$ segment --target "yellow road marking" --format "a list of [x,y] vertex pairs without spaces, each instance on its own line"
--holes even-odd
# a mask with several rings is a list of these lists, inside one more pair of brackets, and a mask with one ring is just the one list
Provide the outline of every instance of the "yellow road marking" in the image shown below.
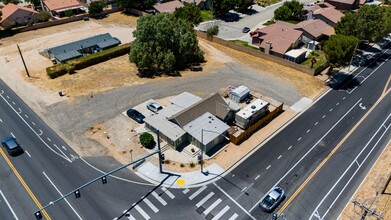
[[185,180],[183,179],[179,179],[178,181],[177,179],[177,184],[180,185],[184,185],[185,184]]
[[278,212],[278,217],[284,211],[297,196],[309,182],[325,164],[331,157],[340,147],[346,140],[356,129],[362,122],[371,112],[380,102],[391,90],[388,90],[386,93],[382,94],[376,102],[368,111],[359,121],[349,132],[337,145],[327,156],[318,166],[307,178],[293,194],[282,207]]
[[391,80],[391,76],[390,75],[385,86],[382,94],[385,94],[388,86]]
[[[0,153],[3,157],[16,176],[34,202],[38,208],[38,209],[42,209],[42,205],[41,204],[32,192],[21,176],[12,163],[1,148],[0,149]],[[50,217],[45,210],[41,210],[42,214],[44,215],[47,220],[48,220],[52,219]]]

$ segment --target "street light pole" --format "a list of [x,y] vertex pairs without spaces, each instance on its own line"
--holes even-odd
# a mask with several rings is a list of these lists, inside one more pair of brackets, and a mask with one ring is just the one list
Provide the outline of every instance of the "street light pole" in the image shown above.
[[204,172],[203,169],[203,162],[204,164],[203,157],[203,152],[204,154],[206,150],[205,147],[206,147],[204,143],[204,138],[203,133],[206,132],[216,133],[217,134],[224,137],[227,141],[228,140],[230,139],[226,136],[222,134],[215,131],[209,130],[201,129],[201,146],[200,151],[201,149],[200,153],[201,152],[200,158],[201,172],[202,173],[205,175],[208,175],[209,173],[208,171]]
[[352,64],[353,59],[355,55],[355,52],[358,46],[361,42],[370,42],[367,40],[359,40],[355,46],[351,59],[349,63],[348,70],[349,71],[350,71],[350,67]]

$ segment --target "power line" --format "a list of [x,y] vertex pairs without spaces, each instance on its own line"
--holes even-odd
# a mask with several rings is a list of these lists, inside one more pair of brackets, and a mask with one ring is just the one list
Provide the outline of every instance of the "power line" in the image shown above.
[[355,198],[352,202],[356,208],[357,205],[361,210],[361,220],[365,220],[366,216],[368,215],[376,217],[377,220],[382,219],[384,219],[383,213],[381,211],[380,214],[377,214],[375,209],[371,209],[372,204],[374,203],[379,194],[380,193],[376,192],[376,196],[372,202],[369,206],[368,208],[364,203],[360,202],[360,199],[358,199],[358,202]]

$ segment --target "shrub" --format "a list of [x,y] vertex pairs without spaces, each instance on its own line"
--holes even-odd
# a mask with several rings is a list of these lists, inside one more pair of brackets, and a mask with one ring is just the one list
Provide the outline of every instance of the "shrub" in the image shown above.
[[38,17],[37,18],[39,22],[45,22],[47,21],[51,18],[51,14],[50,13],[45,11],[42,11],[38,13]]
[[91,2],[88,9],[89,9],[89,13],[92,14],[100,13],[103,12],[103,9],[105,6],[103,2],[95,1],[97,2]]
[[213,25],[212,27],[208,28],[206,32],[208,36],[214,36],[218,34],[219,32],[219,26],[217,25]]
[[191,168],[194,168],[195,167],[195,163],[193,162],[191,162],[190,165]]
[[1,26],[6,30],[8,30],[13,29],[11,28],[15,26],[15,22],[13,22],[9,20],[6,20],[2,21]]
[[170,164],[171,162],[171,161],[167,159],[165,160],[164,161],[165,164]]
[[65,65],[63,64],[60,64],[52,66],[46,68],[46,70],[47,74],[50,79],[53,79],[66,74],[67,73],[67,69]]
[[156,144],[152,135],[153,134],[147,133],[149,132],[145,132],[141,134],[139,140],[140,138],[140,144],[141,142],[142,146],[148,149],[153,149],[155,145]]
[[186,166],[184,164],[180,164],[180,167],[183,168]]
[[72,9],[68,9],[70,10],[67,10],[64,12],[66,17],[70,17],[73,16],[73,12]]

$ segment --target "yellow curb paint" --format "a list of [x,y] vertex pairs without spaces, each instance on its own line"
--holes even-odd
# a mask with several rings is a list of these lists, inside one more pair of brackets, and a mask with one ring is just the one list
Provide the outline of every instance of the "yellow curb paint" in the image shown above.
[[376,102],[351,130],[349,132],[334,148],[323,160],[318,166],[307,178],[300,186],[292,195],[277,213],[279,217],[283,212],[297,196],[303,189],[312,179],[331,157],[340,147],[346,140],[357,128],[362,122],[384,98],[391,90],[388,90],[386,93],[382,94]]
[[183,179],[179,179],[178,181],[177,179],[177,184],[180,185],[184,185],[185,184],[185,180]]
[[[12,163],[1,148],[0,149],[0,153],[3,157],[16,176],[34,202],[38,208],[38,209],[42,209],[42,205],[41,204],[28,186],[25,182],[24,180],[16,169]],[[45,210],[42,210],[41,212],[45,217],[47,220],[51,220],[50,216],[49,216]],[[33,216],[33,213],[32,214]]]

